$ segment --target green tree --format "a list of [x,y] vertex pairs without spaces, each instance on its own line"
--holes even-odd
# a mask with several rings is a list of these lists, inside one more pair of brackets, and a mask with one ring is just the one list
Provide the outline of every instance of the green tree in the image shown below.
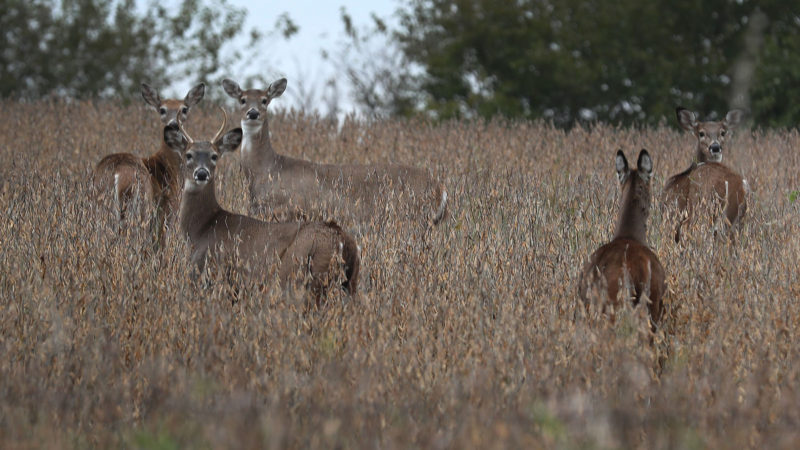
[[1,0],[0,41],[0,96],[31,99],[50,95],[76,97],[128,96],[137,93],[142,80],[160,86],[178,81],[215,82],[224,77],[224,71],[245,56],[230,45],[239,34],[249,37],[251,49],[264,35],[254,30],[246,36],[244,28],[245,10],[232,7],[226,0],[183,0],[178,8],[170,11],[155,1],[138,10],[135,0]]
[[800,104],[797,100],[800,96],[800,27],[800,15],[796,13],[790,15],[786,19],[774,24],[765,34],[763,47],[759,59],[755,65],[755,82],[751,93],[753,118],[756,123],[771,126],[783,126],[796,127],[800,121]]
[[422,70],[413,89],[423,92],[425,109],[437,117],[488,116],[499,114],[511,117],[547,118],[562,126],[578,121],[599,120],[623,123],[655,123],[667,116],[671,123],[675,106],[682,105],[710,115],[721,115],[731,106],[751,107],[756,120],[774,125],[794,125],[800,118],[800,112],[785,89],[800,89],[800,43],[800,4],[780,1],[712,0],[700,2],[685,0],[618,0],[614,2],[587,0],[412,0],[409,6],[400,10],[401,25],[394,35],[410,64]]

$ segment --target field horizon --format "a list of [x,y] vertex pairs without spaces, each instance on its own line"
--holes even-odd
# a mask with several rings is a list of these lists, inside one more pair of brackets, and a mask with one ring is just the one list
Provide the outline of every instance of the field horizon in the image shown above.
[[[735,243],[717,238],[701,222],[676,245],[673,224],[659,202],[666,179],[690,165],[695,139],[671,127],[625,128],[602,124],[563,130],[541,122],[505,121],[346,120],[338,123],[294,111],[279,111],[269,117],[273,146],[280,153],[320,162],[394,162],[427,168],[445,184],[449,196],[448,219],[434,228],[383,217],[361,230],[340,221],[362,247],[359,294],[352,298],[333,288],[322,307],[307,312],[305,293],[277,288],[274,282],[208,271],[201,281],[194,280],[183,237],[170,225],[163,250],[152,251],[143,217],[118,234],[112,216],[89,197],[86,183],[93,167],[106,154],[123,151],[146,157],[159,147],[163,130],[153,110],[91,101],[25,103],[1,101],[0,122],[0,274],[0,448],[333,448],[708,448],[795,448],[800,446],[800,201],[800,135],[797,130],[736,130],[725,151],[724,162],[745,176],[751,188],[746,217]],[[648,240],[667,271],[666,312],[654,337],[650,335],[644,308],[623,307],[614,323],[581,305],[575,286],[588,255],[612,237],[619,198],[613,155],[621,148],[632,163],[644,147],[655,161]],[[248,196],[237,152],[221,158],[217,194],[225,209],[247,214]],[[208,102],[191,111],[186,127],[195,139],[209,139],[220,125],[220,113]]]

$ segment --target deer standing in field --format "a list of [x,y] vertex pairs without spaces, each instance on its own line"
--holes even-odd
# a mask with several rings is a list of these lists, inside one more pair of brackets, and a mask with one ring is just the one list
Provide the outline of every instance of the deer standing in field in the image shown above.
[[679,106],[676,111],[679,124],[683,129],[692,133],[697,140],[695,156],[691,166],[686,170],[669,178],[665,186],[665,197],[668,204],[677,204],[678,210],[682,217],[676,227],[675,242],[679,242],[683,224],[692,222],[696,216],[695,212],[702,203],[706,202],[712,218],[719,217],[721,208],[724,215],[724,226],[739,225],[747,209],[746,200],[747,184],[743,177],[722,163],[723,150],[726,139],[730,137],[732,130],[741,122],[742,114],[741,110],[730,110],[722,121],[713,121],[699,122],[695,113]]
[[179,213],[180,230],[187,235],[192,251],[191,261],[202,268],[207,256],[219,261],[236,257],[253,271],[265,273],[272,264],[279,262],[279,279],[283,286],[300,270],[311,274],[311,287],[318,299],[333,280],[339,266],[333,263],[339,256],[344,263],[342,287],[351,294],[356,294],[360,264],[359,250],[353,238],[333,222],[269,223],[227,211],[220,206],[215,195],[215,174],[217,161],[223,154],[236,150],[242,140],[242,128],[235,128],[222,135],[228,121],[225,114],[222,126],[211,141],[195,141],[186,133],[181,124],[169,124],[164,130],[164,140],[169,147],[183,155],[183,174],[184,184]]
[[366,225],[387,207],[388,198],[403,199],[403,206],[410,206],[414,219],[439,223],[446,214],[447,194],[442,184],[433,179],[427,171],[408,166],[389,164],[366,165],[348,164],[339,165],[315,163],[282,155],[275,152],[270,140],[267,113],[268,104],[283,93],[287,85],[286,78],[274,82],[265,90],[252,89],[242,90],[237,83],[229,79],[223,81],[224,91],[239,102],[244,139],[241,149],[241,163],[248,181],[251,201],[250,212],[257,215],[264,206],[281,212],[285,210],[290,218],[295,218],[319,214],[325,209],[325,205],[340,205],[351,215],[357,225]]
[[579,281],[579,295],[587,306],[592,299],[592,294],[599,294],[608,297],[603,301],[610,301],[613,306],[618,306],[620,289],[624,295],[630,285],[634,294],[633,304],[638,304],[643,295],[647,296],[651,324],[655,327],[662,315],[662,296],[666,290],[665,271],[657,256],[647,245],[647,222],[649,215],[651,196],[650,182],[653,168],[652,159],[644,148],[639,155],[636,169],[629,168],[627,160],[621,149],[617,153],[615,161],[617,176],[622,188],[622,196],[618,221],[612,240],[595,251],[583,269]]
[[[181,160],[181,155],[173,151],[162,141],[160,148],[146,159],[129,153],[118,153],[105,156],[97,165],[92,175],[92,184],[96,193],[112,192],[116,205],[117,217],[120,222],[124,219],[129,205],[138,192],[140,201],[147,205],[154,205],[156,209],[156,221],[153,225],[159,240],[165,222],[170,214],[177,210],[178,197],[180,186],[179,176]],[[162,125],[176,124],[178,120],[186,120],[189,110],[204,97],[205,85],[201,83],[192,88],[183,99],[161,99],[157,91],[143,82],[142,87],[142,95],[145,101],[159,113]]]

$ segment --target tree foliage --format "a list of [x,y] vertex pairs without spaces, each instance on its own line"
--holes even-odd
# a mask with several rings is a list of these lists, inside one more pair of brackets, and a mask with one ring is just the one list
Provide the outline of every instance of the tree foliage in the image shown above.
[[336,84],[341,78],[348,84],[351,98],[368,117],[404,116],[413,114],[417,108],[417,94],[412,87],[416,82],[416,77],[406,64],[406,59],[398,47],[391,45],[390,31],[386,22],[375,14],[371,14],[371,23],[358,27],[344,6],[340,7],[340,17],[343,28],[343,40],[336,43],[336,50],[323,50],[323,58],[333,63],[337,77],[329,81]]
[[422,70],[415,86],[423,94],[424,108],[439,117],[488,116],[499,114],[511,117],[547,118],[562,126],[589,119],[625,123],[654,123],[671,115],[678,104],[712,115],[721,115],[731,106],[750,108],[757,122],[775,125],[794,125],[800,118],[800,109],[788,93],[800,91],[800,4],[780,1],[714,0],[700,2],[684,0],[619,0],[612,2],[596,0],[413,0],[399,11],[401,22],[394,34],[408,61]]
[[[161,86],[177,81],[212,82],[223,76],[221,72],[244,55],[228,45],[244,31],[245,10],[231,7],[226,0],[183,0],[177,8],[168,9],[156,1],[139,8],[134,0],[0,0],[3,10],[0,20],[0,97],[37,98],[50,95],[76,97],[131,95],[139,91],[139,83],[146,81]],[[249,35],[251,45],[263,38],[259,32],[251,31]]]

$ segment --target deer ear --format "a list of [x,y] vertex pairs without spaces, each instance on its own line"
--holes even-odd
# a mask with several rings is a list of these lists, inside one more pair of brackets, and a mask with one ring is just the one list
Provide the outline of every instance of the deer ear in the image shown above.
[[234,128],[218,139],[214,144],[220,153],[223,154],[227,152],[234,151],[238,148],[242,141],[243,137],[243,133],[241,128]]
[[240,98],[242,94],[242,91],[238,84],[234,81],[226,78],[222,82],[223,88],[228,95],[236,99]]
[[727,128],[731,129],[737,127],[740,123],[742,119],[743,115],[742,111],[738,109],[735,109],[728,112],[724,121]]
[[141,83],[141,90],[142,96],[146,103],[156,108],[159,108],[161,101],[160,96],[157,91],[146,83]]
[[617,177],[620,182],[624,182],[629,173],[629,168],[627,160],[621,148],[616,155],[615,162]]
[[203,99],[205,91],[205,83],[200,83],[194,87],[189,91],[185,97],[184,102],[188,107],[192,107],[198,103]]
[[277,80],[270,84],[270,85],[267,89],[267,94],[271,100],[282,95],[285,90],[287,86],[287,78],[282,78]]
[[171,123],[164,128],[164,143],[172,150],[179,153],[183,153],[187,147],[188,141],[182,132],[177,124]]
[[697,120],[696,116],[693,112],[681,107],[676,108],[676,113],[679,125],[685,130],[689,131],[693,131],[697,124]]
[[649,181],[652,175],[653,167],[652,159],[646,149],[642,149],[638,157],[637,166],[637,171],[642,179],[647,182]]

